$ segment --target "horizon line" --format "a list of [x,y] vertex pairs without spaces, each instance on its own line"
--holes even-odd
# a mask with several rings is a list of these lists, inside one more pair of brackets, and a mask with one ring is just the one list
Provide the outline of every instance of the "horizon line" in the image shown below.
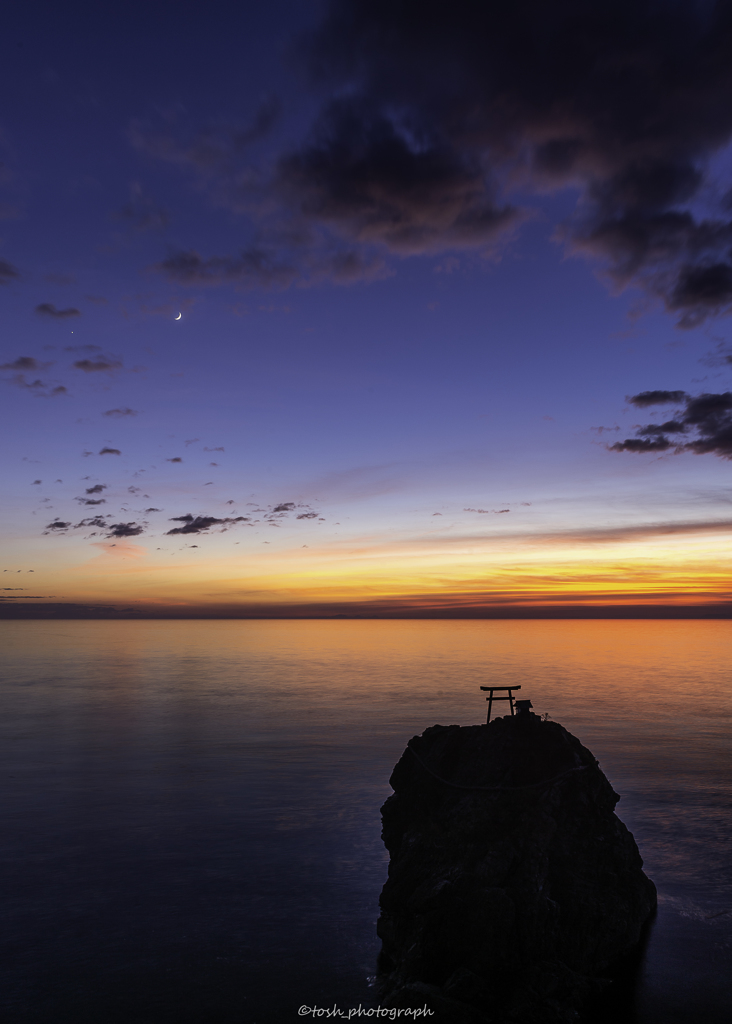
[[183,609],[169,606],[156,609],[89,605],[78,603],[23,605],[0,604],[0,621],[97,620],[135,620],[140,621],[175,620],[417,620],[588,619],[732,619],[732,602],[728,603],[680,604],[632,604],[564,605],[498,606],[478,608],[405,608],[377,609],[365,607],[342,610],[325,606],[264,607],[243,609]]

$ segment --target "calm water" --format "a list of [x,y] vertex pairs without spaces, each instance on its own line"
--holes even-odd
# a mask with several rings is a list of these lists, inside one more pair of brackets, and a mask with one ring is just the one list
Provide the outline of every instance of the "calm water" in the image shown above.
[[1,622],[2,838],[3,979],[0,1002],[3,1019],[16,1024],[258,1024],[296,1021],[300,1004],[349,1007],[375,1002],[368,984],[378,947],[373,927],[387,863],[380,837],[379,806],[390,792],[388,777],[408,738],[432,724],[473,724],[485,718],[479,683],[521,683],[536,712],[547,712],[590,746],[622,799],[617,811],[633,832],[662,900],[636,994],[623,1019],[646,1024],[727,1024],[732,1006],[729,983],[732,942],[732,756],[732,623],[715,621],[535,621],[523,622],[217,621],[209,622]]

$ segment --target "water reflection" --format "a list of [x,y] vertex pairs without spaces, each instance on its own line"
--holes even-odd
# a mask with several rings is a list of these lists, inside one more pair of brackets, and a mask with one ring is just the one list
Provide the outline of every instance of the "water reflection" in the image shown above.
[[728,738],[732,707],[729,660],[732,624],[712,621],[265,622],[3,622],[2,727],[4,900],[11,923],[4,997],[15,1023],[218,1021],[290,1021],[301,1002],[365,1004],[377,947],[373,930],[385,865],[377,808],[389,792],[387,778],[407,739],[435,722],[473,724],[486,714],[478,686],[520,684],[538,712],[547,712],[590,746],[622,798],[618,811],[634,833],[663,900],[633,1002],[638,1023],[714,1021],[729,1011],[719,960],[732,935],[732,869],[729,851],[729,808],[732,791]]

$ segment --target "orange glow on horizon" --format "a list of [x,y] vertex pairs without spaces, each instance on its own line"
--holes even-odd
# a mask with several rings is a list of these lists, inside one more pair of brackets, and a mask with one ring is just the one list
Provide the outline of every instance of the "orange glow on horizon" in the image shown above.
[[282,546],[244,548],[234,557],[210,556],[211,547],[162,554],[139,543],[98,544],[75,562],[68,560],[44,573],[51,601],[99,604],[122,602],[141,611],[146,608],[210,609],[293,608],[309,606],[410,611],[552,606],[675,605],[717,605],[732,601],[732,530],[702,528],[680,532],[638,530],[597,538],[587,534],[540,536],[431,536],[388,539],[369,535],[306,548]]

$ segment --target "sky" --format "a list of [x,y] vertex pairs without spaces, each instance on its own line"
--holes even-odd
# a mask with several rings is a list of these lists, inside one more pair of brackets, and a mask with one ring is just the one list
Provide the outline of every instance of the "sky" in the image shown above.
[[732,2],[677,0],[515,0],[366,0],[238,2],[27,2],[4,15],[0,125],[0,390],[3,412],[0,615],[433,615],[669,613],[729,613],[732,517]]

